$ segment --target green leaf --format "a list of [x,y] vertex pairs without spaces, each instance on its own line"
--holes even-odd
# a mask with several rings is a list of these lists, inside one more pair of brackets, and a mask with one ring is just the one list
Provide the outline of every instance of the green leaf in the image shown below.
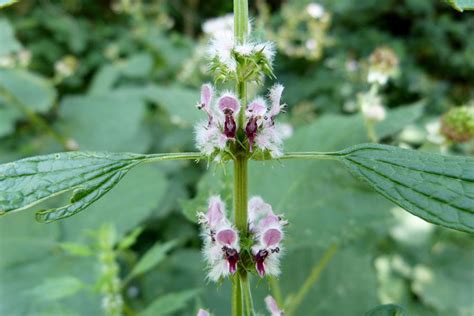
[[163,86],[149,85],[145,90],[145,95],[147,99],[163,107],[170,116],[171,121],[176,124],[185,127],[193,126],[199,119],[206,119],[201,112],[196,110],[194,106],[199,99],[199,90],[185,88],[179,85]]
[[[41,76],[19,69],[0,69],[0,86],[16,99],[29,109],[35,112],[45,113],[53,106],[57,94],[51,83]],[[0,103],[6,101],[8,102],[7,98],[3,98],[2,94],[0,94]]]
[[138,314],[138,316],[142,316],[169,315],[182,309],[185,308],[189,301],[196,296],[199,292],[199,290],[188,290],[180,292],[168,294],[158,298],[153,302],[143,311]]
[[151,142],[151,135],[144,124],[146,109],[145,101],[138,95],[118,90],[105,94],[68,97],[61,102],[61,107],[59,113],[61,121],[61,129],[65,135],[73,139],[78,143],[81,150],[143,152],[147,150]]
[[[0,57],[11,53],[18,52],[22,47],[21,43],[16,39],[13,28],[7,19],[0,19],[0,37],[2,40],[2,45],[0,45]],[[0,8],[7,3],[13,3],[16,1],[8,1],[0,0]]]
[[413,281],[411,287],[416,297],[428,306],[438,311],[442,315],[474,315],[473,289],[474,279],[474,272],[473,268],[474,260],[474,252],[472,239],[466,239],[467,244],[461,246],[439,240],[439,235],[433,249],[424,259],[418,259],[410,277]]
[[408,315],[402,307],[397,305],[391,304],[387,304],[385,305],[381,305],[374,308],[369,311],[364,315],[366,316],[408,316]]
[[111,192],[89,207],[87,212],[80,213],[75,216],[74,220],[61,222],[64,226],[64,239],[73,241],[79,236],[90,230],[98,230],[105,223],[112,223],[117,232],[117,238],[119,240],[143,221],[154,211],[157,209],[166,193],[168,185],[167,179],[159,166],[148,164],[144,164],[134,168],[115,186]]
[[136,243],[138,236],[143,232],[144,228],[140,226],[134,229],[120,241],[117,247],[120,250],[124,250],[129,248]]
[[145,254],[135,266],[131,272],[127,279],[130,279],[137,276],[145,273],[161,262],[165,259],[168,252],[177,246],[178,242],[177,240],[173,240],[165,243],[157,243],[149,250]]
[[19,1],[20,0],[0,0],[0,9],[7,6],[11,5]]
[[191,154],[193,153],[144,155],[125,153],[81,152],[70,152],[32,157],[0,165],[0,213],[5,213],[22,210],[35,205],[42,201],[66,192],[74,191],[69,203],[61,207],[37,212],[37,219],[42,222],[49,222],[70,216],[84,209],[99,199],[118,183],[125,174],[133,167],[146,160],[153,161],[183,159],[199,159],[201,154]]
[[383,121],[375,125],[376,135],[380,138],[384,138],[398,132],[404,128],[404,127],[418,119],[423,114],[425,103],[424,101],[420,101],[413,104],[396,108],[387,112],[387,118]]
[[59,208],[39,211],[36,216],[39,221],[48,222],[70,216],[84,209],[108,192],[128,171],[132,167],[144,160],[145,156],[134,154],[119,154],[84,152],[69,152],[28,158],[14,162],[0,165],[0,212],[7,212],[22,210],[61,193],[74,190],[69,204]]
[[391,146],[374,144],[361,144],[348,149],[341,152],[340,159],[353,173],[366,182],[387,198],[413,214],[424,219],[429,222],[441,225],[450,228],[467,232],[474,233],[474,159],[466,157],[441,155],[412,150],[403,149]]
[[61,243],[60,246],[63,250],[70,254],[74,256],[86,257],[94,255],[93,254],[93,250],[87,245],[78,243],[68,242],[64,242],[66,243]]
[[69,276],[65,276],[52,279],[47,279],[43,281],[43,283],[33,288],[28,292],[39,300],[55,301],[61,299],[71,296],[75,294],[83,288],[83,284],[79,279]]
[[474,0],[448,0],[448,2],[452,7],[461,12],[462,12],[465,10],[474,10]]

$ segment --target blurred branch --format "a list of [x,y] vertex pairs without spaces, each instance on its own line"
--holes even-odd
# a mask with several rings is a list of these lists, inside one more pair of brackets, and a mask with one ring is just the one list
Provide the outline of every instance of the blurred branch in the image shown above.
[[291,300],[288,307],[286,309],[285,316],[292,316],[308,293],[309,291],[320,277],[321,273],[334,256],[338,249],[338,245],[333,245],[328,248],[321,259],[313,268],[310,274],[295,296]]
[[49,134],[66,150],[71,150],[70,146],[67,139],[54,130],[44,119],[33,111],[29,109],[26,105],[10,92],[6,89],[0,85],[0,95],[9,103],[15,106],[19,110],[26,115],[31,122],[39,129]]

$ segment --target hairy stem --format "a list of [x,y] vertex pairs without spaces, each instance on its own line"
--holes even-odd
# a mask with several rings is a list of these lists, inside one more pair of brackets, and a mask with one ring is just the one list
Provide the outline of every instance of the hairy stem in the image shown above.
[[240,276],[237,274],[233,277],[232,282],[232,316],[242,316],[243,312],[242,307],[243,307],[242,300],[242,290],[240,280]]
[[303,284],[294,297],[291,301],[290,304],[286,310],[285,316],[292,316],[295,312],[312,287],[320,277],[321,273],[331,260],[337,251],[338,247],[337,245],[333,245],[328,248],[321,259],[313,268],[310,274]]
[[236,40],[239,44],[243,43],[248,32],[248,26],[249,22],[248,17],[248,0],[234,0],[234,35]]
[[242,292],[244,300],[244,315],[247,316],[253,316],[254,314],[254,310],[252,297],[250,285],[247,272],[242,272],[244,273],[240,273],[241,283]]
[[234,161],[234,214],[235,224],[242,236],[245,236],[247,232],[247,215],[248,217],[247,202],[247,157],[238,155]]
[[[247,204],[248,187],[247,182],[247,169],[248,157],[246,150],[243,146],[235,146],[234,157],[234,216],[235,224],[241,236],[246,236],[248,232],[248,228],[247,219],[248,215]],[[232,294],[232,316],[242,316],[245,309],[245,316],[249,316],[253,315],[253,305],[247,271],[240,269],[233,279]],[[235,44],[241,44],[245,42],[248,31],[248,0],[234,0],[234,30]],[[243,144],[244,136],[244,129],[245,113],[247,102],[247,84],[244,77],[238,75],[236,85],[237,94],[241,104],[240,112],[238,118],[237,144]],[[241,74],[242,70],[240,65],[238,65],[237,74]]]

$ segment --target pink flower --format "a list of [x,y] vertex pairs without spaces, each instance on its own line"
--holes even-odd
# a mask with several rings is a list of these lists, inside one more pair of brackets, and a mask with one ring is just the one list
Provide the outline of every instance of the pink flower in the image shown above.
[[223,112],[225,116],[224,129],[224,135],[229,139],[235,139],[237,127],[235,118],[238,113],[240,109],[240,104],[238,100],[235,96],[230,93],[225,93],[218,99],[218,108]]
[[270,205],[264,202],[262,198],[258,197],[253,197],[249,202],[249,229],[253,234],[256,242],[252,248],[252,252],[254,259],[256,270],[261,277],[268,275],[277,275],[280,273],[279,264],[279,260],[282,249],[280,243],[283,238],[283,226],[288,223],[279,216],[275,215]]
[[197,314],[196,316],[210,316],[209,312],[205,310],[201,309],[200,309]]
[[253,150],[253,146],[255,139],[257,135],[258,129],[261,124],[260,123],[267,110],[267,106],[265,100],[262,98],[258,98],[253,101],[250,104],[247,108],[246,113],[247,118],[248,116],[248,122],[245,129],[245,133],[249,142],[249,151],[252,152]]
[[214,93],[213,88],[211,84],[203,84],[201,88],[201,99],[200,103],[197,104],[198,109],[201,109],[205,111],[208,115],[208,126],[210,126],[212,122],[211,105],[213,94]]
[[209,204],[207,213],[198,213],[199,221],[203,228],[202,234],[204,241],[203,254],[209,266],[209,271],[208,278],[214,281],[218,281],[219,279],[236,273],[237,269],[237,265],[240,258],[239,253],[240,249],[238,232],[232,225],[226,216],[225,205],[219,196],[212,196],[209,200]]
[[284,314],[282,310],[280,310],[277,304],[277,303],[273,297],[269,295],[265,299],[265,303],[268,310],[271,314],[271,316],[283,316]]

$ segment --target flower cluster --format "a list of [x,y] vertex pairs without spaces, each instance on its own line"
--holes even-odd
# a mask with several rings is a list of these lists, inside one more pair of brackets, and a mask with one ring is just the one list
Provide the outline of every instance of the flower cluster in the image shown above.
[[239,126],[239,117],[241,109],[241,104],[237,97],[232,93],[228,91],[222,92],[216,102],[212,102],[215,92],[212,84],[203,84],[201,91],[201,100],[196,106],[205,112],[208,117],[207,121],[198,123],[195,129],[196,137],[196,146],[200,151],[209,156],[221,157],[220,153],[227,152],[231,152],[228,146],[236,143],[237,130],[240,128],[244,129],[245,139],[244,143],[238,143],[238,145],[244,146],[249,152],[253,153],[257,147],[263,154],[268,153],[275,158],[282,155],[282,147],[283,139],[291,134],[284,125],[275,123],[276,116],[281,112],[285,105],[281,103],[281,97],[283,90],[283,86],[279,84],[274,85],[269,91],[268,100],[262,97],[257,97],[250,103],[242,114],[244,118],[243,122],[244,126]]
[[395,76],[398,70],[398,66],[399,62],[398,58],[396,54],[391,48],[385,47],[379,47],[370,55],[369,60],[369,68],[367,80],[370,83],[375,83],[381,85],[385,85],[390,78]]
[[209,265],[210,269],[208,276],[211,280],[216,281],[223,277],[236,273],[240,250],[239,241],[239,235],[237,231],[227,218],[226,215],[225,205],[219,196],[212,196],[209,200],[209,207],[207,213],[199,213],[199,222],[203,227],[204,250],[203,251],[205,258]]
[[265,275],[279,275],[280,271],[279,265],[280,257],[282,253],[282,248],[280,244],[283,238],[283,232],[282,227],[286,225],[287,221],[283,220],[281,216],[275,215],[270,204],[264,202],[261,197],[254,197],[250,199],[248,207],[249,211],[249,229],[254,238],[255,243],[251,248],[257,273],[262,277]]
[[[261,74],[273,77],[272,64],[275,54],[275,49],[272,42],[262,42],[251,40],[247,40],[243,43],[237,45],[234,36],[233,14],[226,17],[207,22],[203,27],[204,32],[211,36],[207,50],[207,54],[211,62],[210,67],[212,71],[216,74],[216,80],[222,81],[244,79],[250,82],[251,81],[261,82]],[[251,26],[249,23],[248,28],[249,31],[246,37],[250,34]]]
[[275,32],[268,30],[270,38],[275,41],[279,49],[285,54],[291,57],[301,58],[305,58],[309,60],[317,60],[322,57],[324,48],[331,44],[331,40],[327,35],[331,22],[331,15],[321,4],[314,2],[308,3],[303,11],[300,5],[292,2],[288,2],[282,6],[283,22]]
[[368,121],[375,122],[379,122],[385,120],[386,116],[386,111],[382,103],[381,96],[378,94],[376,89],[373,88],[368,91],[363,93],[359,93],[357,96],[357,100],[363,115]]
[[[245,270],[257,272],[260,277],[267,275],[280,275],[279,263],[282,252],[281,242],[283,238],[283,228],[287,223],[281,216],[275,215],[270,205],[264,202],[262,198],[258,197],[251,198],[248,204],[249,212],[248,235],[242,237],[249,240],[248,249],[241,249],[239,232],[227,219],[224,202],[217,196],[212,196],[209,200],[207,213],[198,213],[199,222],[202,226],[202,236],[204,240],[203,254],[209,266],[208,278],[213,281],[217,281],[223,278],[236,273],[239,264],[244,265],[249,261],[251,266],[242,266]],[[250,255],[249,260],[243,260],[242,255]]]

